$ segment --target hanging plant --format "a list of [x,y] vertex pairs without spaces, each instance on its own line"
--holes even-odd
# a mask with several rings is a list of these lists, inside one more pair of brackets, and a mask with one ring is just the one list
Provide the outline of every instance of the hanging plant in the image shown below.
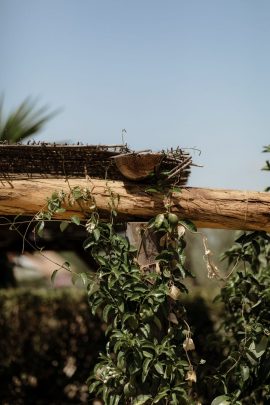
[[[130,244],[127,238],[117,233],[115,225],[118,197],[110,192],[111,219],[108,223],[101,220],[93,198],[88,190],[74,187],[68,195],[62,192],[53,194],[52,198],[48,200],[48,210],[40,212],[35,219],[39,221],[36,227],[36,232],[42,232],[45,220],[51,220],[55,212],[63,212],[65,204],[79,203],[81,208],[90,212],[89,218],[85,224],[88,236],[83,245],[85,250],[90,252],[98,266],[98,270],[93,274],[82,273],[73,277],[80,277],[87,287],[89,303],[93,314],[98,313],[107,324],[106,335],[108,340],[105,353],[100,354],[100,359],[88,381],[90,392],[103,400],[105,404],[131,404],[135,405],[151,403],[166,404],[196,404],[195,382],[198,360],[194,354],[195,347],[182,298],[188,291],[184,283],[185,278],[192,276],[185,266],[185,256],[184,251],[186,244],[184,239],[186,228],[192,227],[189,222],[179,221],[178,217],[169,211],[170,205],[166,203],[166,211],[150,220],[144,231],[156,235],[158,242],[158,253],[152,262],[146,265],[140,265],[138,249]],[[79,225],[79,218],[72,216],[71,221]],[[64,220],[59,227],[64,230],[68,222]],[[66,264],[60,268],[71,269]],[[58,269],[52,275],[53,280],[56,276]]]

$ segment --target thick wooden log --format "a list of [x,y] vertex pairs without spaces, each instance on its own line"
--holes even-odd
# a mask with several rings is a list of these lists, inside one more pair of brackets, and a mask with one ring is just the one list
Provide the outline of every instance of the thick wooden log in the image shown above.
[[[34,215],[46,206],[46,200],[53,192],[63,190],[69,193],[69,186],[80,186],[90,189],[96,201],[97,207],[108,217],[112,200],[112,193],[119,196],[119,201],[117,209],[120,216],[128,220],[147,220],[159,213],[164,212],[164,198],[162,194],[146,194],[144,184],[128,183],[117,181],[71,179],[68,183],[63,179],[40,179],[36,180],[16,180],[11,183],[5,182],[0,183],[0,216],[21,214],[26,215]],[[178,214],[180,218],[187,218],[195,222],[198,227],[215,228],[270,231],[270,194],[263,192],[258,192],[216,189],[184,188],[182,192],[174,193],[171,200],[172,206],[171,210]],[[67,207],[67,211],[57,217],[66,218],[75,213],[80,213],[80,207],[76,205]]]

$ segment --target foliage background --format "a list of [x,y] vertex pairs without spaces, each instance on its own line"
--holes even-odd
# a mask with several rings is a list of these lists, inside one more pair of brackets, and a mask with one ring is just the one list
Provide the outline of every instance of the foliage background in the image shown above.
[[0,403],[5,404],[24,404],[85,403],[88,397],[85,382],[90,370],[94,365],[99,351],[103,345],[103,326],[99,319],[90,315],[87,300],[84,292],[76,288],[55,290],[18,288],[0,291],[0,329],[1,333],[0,346]]

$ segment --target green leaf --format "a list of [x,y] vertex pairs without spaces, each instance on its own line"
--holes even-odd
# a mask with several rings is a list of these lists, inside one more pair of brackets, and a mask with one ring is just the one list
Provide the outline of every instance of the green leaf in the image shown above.
[[260,247],[259,243],[255,240],[252,240],[252,244],[256,255],[259,255],[260,253]]
[[146,294],[147,290],[148,292],[148,287],[146,286],[134,286],[133,289],[134,291],[139,292],[143,294]]
[[150,188],[146,188],[145,191],[145,192],[150,193],[160,193],[160,190],[157,189],[153,187],[148,187]]
[[158,362],[158,363],[155,364],[154,367],[158,373],[162,375],[163,373],[163,368],[162,364]]
[[248,233],[244,233],[238,237],[235,241],[235,242],[243,245],[248,243],[252,241],[256,236],[256,232],[252,232]]
[[111,337],[114,338],[120,339],[124,337],[124,335],[121,331],[117,330],[114,332],[113,333]]
[[95,315],[97,311],[98,308],[102,305],[103,301],[103,299],[101,298],[97,298],[99,299],[95,299],[93,304],[92,305],[90,301],[90,305],[91,309],[93,315]]
[[78,216],[74,215],[75,216],[71,216],[71,222],[75,223],[76,225],[80,225],[80,218]]
[[143,353],[143,356],[151,359],[153,358],[153,354],[145,350],[141,353]]
[[130,315],[128,319],[128,324],[131,329],[134,330],[138,328],[139,323],[136,316],[134,315]]
[[151,358],[146,358],[143,363],[142,370],[143,368],[142,377],[142,382],[145,382],[146,379],[149,371],[149,367],[152,360]]
[[98,282],[94,280],[94,281],[91,282],[93,283],[88,284],[88,297],[89,297],[97,291],[99,290],[99,284]]
[[107,263],[103,256],[98,255],[97,257],[96,255],[96,258],[99,264],[105,266]]
[[156,316],[154,316],[154,322],[156,326],[157,326],[159,330],[162,330],[162,325],[160,319]]
[[231,404],[230,399],[229,397],[225,395],[223,395],[216,397],[211,403],[211,405],[229,405]]
[[154,224],[157,229],[159,229],[163,223],[165,218],[164,214],[158,214],[155,219]]
[[92,237],[87,238],[83,243],[83,247],[85,251],[86,250],[92,246],[95,245],[96,242],[94,241]]
[[142,347],[145,348],[152,349],[155,353],[155,344],[152,343],[146,340],[142,343]]
[[66,212],[66,209],[64,208],[59,208],[54,212],[57,213],[62,213]]
[[[125,357],[125,352],[121,351],[120,350],[117,356],[117,367],[121,369],[122,370],[124,370],[126,362]],[[114,347],[115,352],[117,351],[115,346],[118,344],[116,344]]]
[[107,304],[104,309],[103,311],[103,315],[102,315],[105,322],[106,322],[107,324],[108,320],[109,313],[113,308],[111,304]]
[[268,345],[269,340],[268,339],[266,336],[263,336],[259,343],[257,344],[256,345],[254,341],[250,344],[249,349],[254,355],[256,358],[260,358],[265,352],[266,349]]
[[93,235],[95,239],[96,243],[99,239],[100,237],[100,230],[97,228],[96,227],[93,231]]
[[113,399],[114,397],[114,400],[113,405],[118,405],[121,398],[121,396],[119,395],[114,395]]
[[101,385],[101,381],[94,381],[91,385],[90,383],[89,389],[89,393],[91,393],[95,392],[96,388],[100,385]]
[[82,195],[82,191],[79,186],[77,186],[73,188],[72,193],[73,196],[75,200],[82,198],[83,194]]
[[130,245],[129,250],[130,253],[134,253],[137,252],[138,249],[134,246],[132,245]]
[[150,395],[140,395],[136,397],[132,403],[132,405],[141,405],[145,404],[148,400],[152,398],[152,396]]
[[79,277],[80,277],[82,281],[84,286],[87,286],[88,284],[88,279],[87,274],[82,272],[83,273],[79,273]]
[[119,306],[120,307],[118,307],[120,312],[123,313],[124,313],[125,309],[125,305],[123,301]]
[[241,367],[241,375],[244,382],[248,380],[249,378],[250,373],[249,372],[249,367],[244,365],[242,366]]
[[139,372],[141,372],[141,365],[138,364],[138,362],[134,361],[130,363],[129,364],[129,374],[132,376],[138,373]]
[[183,190],[179,187],[174,186],[174,187],[171,188],[171,191],[174,192],[181,193],[182,191]]
[[179,220],[179,223],[185,227],[187,229],[192,232],[197,232],[197,229],[194,223],[191,221],[187,219],[183,220]]
[[129,382],[125,384],[124,389],[124,393],[125,397],[129,398],[134,396],[135,394],[136,396],[136,387],[130,382]]
[[171,405],[178,405],[178,401],[177,396],[174,392],[172,395],[172,398]]
[[153,403],[159,403],[159,401],[163,398],[167,396],[167,393],[169,389],[168,388],[166,389],[164,391],[164,389],[156,395],[156,396],[153,401]]
[[79,276],[78,274],[73,272],[71,278],[72,284],[75,285],[77,280],[78,280]]
[[38,235],[38,236],[42,237],[42,232],[44,228],[45,224],[45,223],[46,222],[42,221],[38,223],[35,228]]
[[60,228],[61,232],[64,232],[67,227],[69,226],[69,222],[67,221],[62,221],[60,224]]
[[54,284],[55,278],[57,274],[60,269],[59,268],[55,270],[54,270],[51,275],[51,283]]

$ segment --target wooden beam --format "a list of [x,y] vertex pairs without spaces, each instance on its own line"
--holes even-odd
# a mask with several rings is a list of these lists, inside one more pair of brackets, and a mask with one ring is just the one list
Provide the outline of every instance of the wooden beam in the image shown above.
[[[53,192],[63,190],[69,193],[69,186],[79,186],[91,189],[97,205],[106,218],[110,212],[111,192],[120,197],[117,210],[120,216],[128,220],[147,220],[159,213],[164,212],[164,200],[163,195],[154,193],[150,195],[145,192],[146,186],[142,184],[100,180],[73,179],[69,180],[69,184],[63,179],[44,179],[32,180],[14,180],[12,183],[4,182],[0,183],[0,216],[23,214],[28,215],[34,215],[46,206],[46,200]],[[259,192],[194,188],[183,188],[181,192],[172,194],[172,212],[178,214],[180,218],[187,218],[195,222],[198,227],[215,228],[270,231],[270,194],[265,192]],[[57,216],[61,218],[66,218],[75,213],[80,213],[80,208],[76,205],[67,208],[66,213]]]

